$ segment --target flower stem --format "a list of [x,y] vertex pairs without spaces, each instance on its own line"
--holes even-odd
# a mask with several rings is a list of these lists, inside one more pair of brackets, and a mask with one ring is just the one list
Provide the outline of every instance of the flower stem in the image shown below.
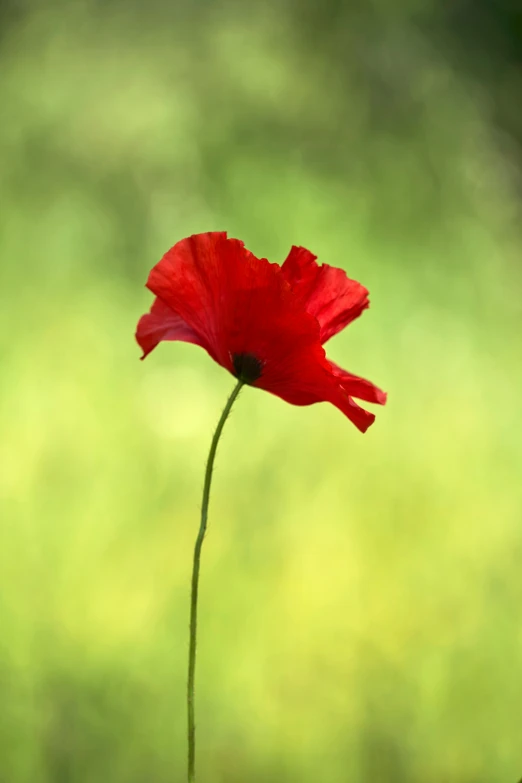
[[206,466],[203,494],[200,526],[194,549],[191,589],[189,657],[188,672],[187,706],[188,714],[188,783],[194,783],[195,779],[195,703],[194,705],[197,631],[198,592],[201,550],[207,526],[208,510],[211,483],[214,461],[219,440],[226,420],[237,397],[244,383],[240,379],[235,387],[226,404],[219,421],[212,440]]

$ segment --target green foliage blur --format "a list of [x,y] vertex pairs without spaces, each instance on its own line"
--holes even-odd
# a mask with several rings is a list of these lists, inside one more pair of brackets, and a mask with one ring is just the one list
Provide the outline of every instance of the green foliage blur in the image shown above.
[[190,233],[219,229],[241,238],[254,253],[281,263],[293,243],[307,246],[324,262],[343,267],[370,289],[372,309],[329,345],[330,358],[388,390],[390,400],[364,437],[330,405],[296,408],[255,389],[243,390],[220,445],[203,556],[197,681],[198,781],[203,783],[514,783],[522,774],[522,502],[520,193],[516,143],[496,119],[494,87],[506,107],[522,83],[512,67],[489,84],[460,63],[449,35],[431,3],[326,3],[322,12],[311,3],[92,2],[2,4],[0,43],[0,285],[0,783],[169,783],[185,780],[185,707],[189,577],[207,449],[233,380],[194,345],[163,344],[142,364],[133,335],[137,320],[151,305],[145,277],[167,248]]

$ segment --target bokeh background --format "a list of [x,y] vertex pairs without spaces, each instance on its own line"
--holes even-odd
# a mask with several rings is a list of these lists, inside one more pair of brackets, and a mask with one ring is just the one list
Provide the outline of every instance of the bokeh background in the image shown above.
[[152,299],[143,286],[150,268],[175,241],[194,232],[219,229],[242,239],[254,253],[282,262],[292,243],[302,244],[369,287],[373,307],[328,346],[330,357],[388,390],[389,402],[365,437],[328,404],[299,409],[253,389],[242,392],[219,449],[202,572],[197,703],[199,780],[203,783],[514,783],[522,774],[522,314],[521,298],[522,24],[517,4],[485,2],[286,0],[259,2],[12,2],[0,7],[0,259],[0,782],[7,783],[169,783],[185,776],[185,700],[189,573],[208,445],[233,379],[193,345],[164,344],[142,364],[132,333]]

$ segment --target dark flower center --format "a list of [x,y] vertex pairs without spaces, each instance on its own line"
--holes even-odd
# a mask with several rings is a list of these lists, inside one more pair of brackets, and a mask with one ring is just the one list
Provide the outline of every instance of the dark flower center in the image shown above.
[[232,359],[233,365],[236,377],[245,383],[250,384],[256,381],[261,376],[262,372],[263,364],[254,354],[245,353],[233,354]]

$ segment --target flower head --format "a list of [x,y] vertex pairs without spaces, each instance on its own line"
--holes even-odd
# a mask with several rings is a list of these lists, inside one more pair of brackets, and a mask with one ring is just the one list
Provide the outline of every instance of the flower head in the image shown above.
[[240,240],[228,238],[225,232],[208,232],[181,240],[168,251],[150,273],[146,287],[156,296],[150,312],[139,320],[136,337],[145,358],[162,340],[177,340],[197,344],[204,348],[215,361],[245,383],[266,390],[295,405],[307,405],[326,400],[336,406],[363,432],[373,423],[375,416],[358,405],[353,398],[384,405],[387,395],[370,382],[347,372],[327,359],[323,344],[359,316],[369,305],[367,288],[348,278],[343,270],[326,265],[318,266],[315,255],[301,247],[293,247],[282,266],[254,256]]

